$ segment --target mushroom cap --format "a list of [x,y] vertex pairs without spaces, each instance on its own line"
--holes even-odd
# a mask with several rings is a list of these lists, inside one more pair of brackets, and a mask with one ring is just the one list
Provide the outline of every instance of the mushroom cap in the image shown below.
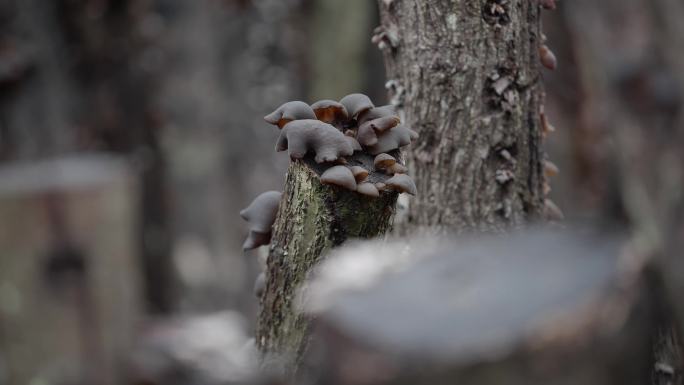
[[361,145],[360,144],[356,139],[356,138],[346,135],[345,136],[346,140],[348,141],[354,151],[361,151],[362,149]]
[[368,177],[369,173],[369,171],[364,168],[360,166],[351,166],[350,169],[356,180],[358,184],[359,183],[363,181]]
[[393,105],[383,105],[385,106],[375,107],[366,111],[359,115],[358,119],[358,124],[361,125],[366,122],[372,120],[384,117],[395,116],[398,120],[399,118]]
[[254,231],[250,231],[247,238],[243,244],[243,250],[245,251],[269,244],[271,239],[271,233],[262,233]]
[[361,144],[368,146],[376,144],[378,140],[377,135],[382,133],[398,125],[399,123],[399,118],[395,116],[387,116],[367,121],[359,126],[357,138]]
[[295,120],[308,119],[316,119],[316,115],[311,107],[303,101],[291,101],[285,103],[269,114],[264,117],[265,121],[271,124],[276,125],[281,129],[288,123]]
[[544,199],[544,207],[543,212],[547,220],[556,221],[560,221],[564,219],[564,215],[562,211],[554,202],[549,199]]
[[314,103],[311,106],[315,114],[317,119],[327,123],[330,123],[336,121],[343,121],[348,119],[348,113],[344,105],[336,101],[335,100],[321,100]]
[[248,222],[250,231],[262,233],[271,233],[271,228],[275,220],[282,195],[282,193],[277,191],[268,191],[259,195],[252,201],[248,207],[240,211],[240,215],[244,220]]
[[385,171],[389,174],[404,174],[408,172],[408,170],[405,166],[400,164],[401,163],[396,163],[388,167]]
[[351,170],[345,166],[333,166],[325,171],[320,177],[321,183],[331,185],[336,185],[354,191],[356,190],[357,186],[356,180]]
[[386,189],[386,184],[382,182],[377,182],[374,184],[376,188],[380,191],[382,191]]
[[342,156],[349,156],[353,154],[354,149],[344,134],[331,125],[317,120],[306,119],[304,120],[296,120],[286,125],[282,130],[276,146],[276,151],[281,151],[288,150],[289,154],[292,159],[301,159],[310,151],[315,153],[315,161],[318,163],[335,161]]
[[543,66],[550,70],[555,70],[557,66],[557,60],[555,54],[545,45],[543,44],[539,46],[539,53],[541,62]]
[[360,183],[357,187],[357,192],[361,194],[373,197],[379,197],[380,194],[378,189],[373,183],[365,182],[364,183]]
[[559,173],[559,169],[553,162],[546,160],[544,162],[544,170],[545,176],[550,177],[556,176]]
[[253,290],[256,297],[259,298],[262,296],[265,290],[266,286],[266,282],[265,273],[261,272],[257,277],[255,280],[254,286]]
[[392,156],[388,154],[384,153],[379,153],[374,159],[374,165],[375,169],[379,170],[383,170],[388,168],[392,166],[397,163],[395,158]]
[[392,189],[399,192],[406,193],[412,195],[416,195],[417,189],[413,181],[408,175],[404,174],[396,174],[391,178],[385,181],[386,185]]
[[340,102],[346,109],[350,118],[355,119],[360,114],[374,107],[373,103],[368,96],[358,93],[347,95],[340,100]]
[[391,151],[409,144],[418,137],[418,134],[414,131],[403,125],[398,125],[378,135],[378,141],[377,143],[366,148],[367,152],[372,155],[376,155],[380,153]]

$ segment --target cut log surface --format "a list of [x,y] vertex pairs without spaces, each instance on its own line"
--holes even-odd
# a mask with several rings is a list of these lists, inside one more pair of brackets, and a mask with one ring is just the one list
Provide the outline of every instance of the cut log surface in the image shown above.
[[[398,269],[390,263],[380,270],[400,270],[374,274],[379,277],[371,283],[339,285],[345,278],[344,266],[358,266],[362,263],[377,264],[373,259],[388,260],[399,254],[394,247],[379,246],[342,252],[341,259],[351,259],[345,262],[327,261],[303,294],[316,319],[312,345],[304,362],[311,374],[309,383],[326,384],[549,384],[642,384],[647,382],[651,350],[650,339],[653,323],[653,313],[639,263],[630,260],[621,252],[619,239],[594,235],[546,232],[461,242],[431,241],[406,245],[409,261],[399,258],[403,268]],[[335,271],[325,270],[329,262]]]
[[[389,229],[397,196],[394,192],[384,191],[377,199],[338,187],[321,184],[319,178],[326,167],[306,158],[291,162],[288,172],[285,189],[273,230],[266,276],[266,288],[261,300],[261,307],[256,334],[257,347],[264,354],[266,366],[289,372],[296,371],[300,358],[307,347],[309,318],[297,312],[292,306],[295,291],[304,280],[311,269],[333,248],[350,239],[359,238],[370,238],[380,236]],[[349,166],[359,165],[372,171],[373,156],[358,152],[347,161]],[[368,180],[375,183],[385,181],[389,176],[381,172],[371,172]]]

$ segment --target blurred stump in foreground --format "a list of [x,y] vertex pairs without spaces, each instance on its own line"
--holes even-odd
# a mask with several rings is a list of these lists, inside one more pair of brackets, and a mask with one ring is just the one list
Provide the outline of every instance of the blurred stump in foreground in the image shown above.
[[383,245],[373,244],[347,249],[324,263],[300,296],[300,307],[316,316],[313,341],[305,361],[308,378],[302,379],[305,383],[326,384],[555,384],[642,384],[648,382],[652,350],[651,340],[658,312],[642,262],[623,249],[620,239],[595,234],[559,233],[545,231],[497,238],[479,238],[474,241],[452,242],[418,242]]
[[217,385],[252,384],[257,381],[257,353],[253,339],[248,338],[246,322],[239,313],[232,311],[225,311],[200,315],[162,318],[149,324],[136,343],[136,347],[129,358],[131,384],[160,385]]
[[105,156],[93,155],[30,163],[10,164],[0,168],[0,320],[0,353],[8,369],[7,384],[45,383],[50,384],[116,384],[123,382],[117,371],[124,354],[130,349],[134,326],[141,314],[140,268],[135,253],[136,247],[135,228],[136,184],[123,162]]

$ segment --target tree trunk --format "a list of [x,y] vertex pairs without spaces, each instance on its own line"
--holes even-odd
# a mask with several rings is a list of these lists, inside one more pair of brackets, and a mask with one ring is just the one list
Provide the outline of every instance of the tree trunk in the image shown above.
[[[285,188],[273,230],[268,260],[266,288],[262,299],[256,334],[256,344],[265,357],[265,365],[270,368],[291,373],[296,371],[308,344],[309,319],[292,306],[299,288],[312,268],[333,248],[349,239],[379,237],[390,227],[397,193],[385,192],[378,198],[372,198],[350,191],[321,184],[319,176],[323,170],[320,165],[305,160],[292,162],[288,171]],[[366,169],[372,169],[373,156],[361,154]],[[375,182],[381,175],[371,174],[370,181]]]
[[536,1],[512,1],[492,0],[473,2],[454,0],[434,0],[419,2],[381,0],[379,4],[384,32],[384,54],[393,104],[403,108],[403,121],[421,135],[408,154],[409,169],[416,180],[419,194],[411,201],[406,223],[401,225],[403,232],[415,233],[418,228],[429,228],[430,233],[471,230],[499,231],[511,226],[519,226],[538,216],[543,208],[543,189],[540,110],[542,99],[538,51],[541,40],[539,7]]
[[653,259],[669,292],[663,291],[661,300],[665,306],[664,317],[657,332],[653,384],[684,384],[681,348],[681,325],[672,327],[681,314],[673,314],[679,305],[684,280],[681,274],[681,242],[684,225],[684,210],[681,187],[684,183],[684,160],[682,154],[684,139],[684,56],[678,47],[682,46],[682,26],[677,22],[684,14],[684,6],[676,1],[662,0],[657,1],[637,0],[592,2],[587,0],[579,0],[573,7],[565,6],[562,10],[574,38],[584,94],[591,98],[589,112],[590,118],[609,140],[600,150],[619,176],[611,188],[618,193],[612,201],[622,201],[624,214],[633,232],[631,243],[636,253]]
[[161,68],[153,57],[156,36],[146,35],[145,31],[150,32],[150,22],[157,15],[151,2],[140,0],[90,2],[86,1],[56,1],[47,3],[35,0],[11,0],[0,3],[0,17],[6,22],[1,34],[0,62],[10,66],[12,76],[0,76],[0,159],[6,161],[52,157],[79,151],[111,151],[134,156],[142,174],[139,248],[144,271],[148,309],[156,313],[168,312],[176,306],[176,282],[170,259],[170,232],[166,183],[166,164],[159,139],[160,117],[154,104]]

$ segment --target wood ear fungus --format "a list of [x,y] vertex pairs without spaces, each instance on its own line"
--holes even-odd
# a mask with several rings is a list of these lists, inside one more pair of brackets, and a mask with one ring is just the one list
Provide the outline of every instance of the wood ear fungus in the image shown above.
[[277,126],[281,129],[288,123],[295,120],[308,119],[316,119],[316,115],[311,107],[307,104],[301,101],[292,101],[283,104],[270,114],[265,116],[264,120],[269,123]]

